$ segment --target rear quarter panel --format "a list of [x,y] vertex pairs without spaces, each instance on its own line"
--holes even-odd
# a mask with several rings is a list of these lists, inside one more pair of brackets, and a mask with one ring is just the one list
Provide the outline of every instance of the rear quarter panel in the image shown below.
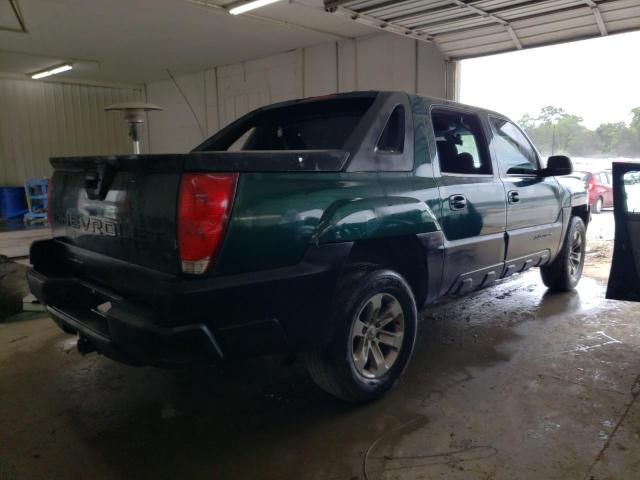
[[240,177],[232,213],[224,243],[216,261],[215,270],[217,274],[231,274],[290,266],[299,263],[310,244],[352,241],[359,238],[373,238],[382,234],[381,223],[382,212],[386,204],[376,172],[346,173],[313,173],[243,173]]
[[215,273],[223,275],[283,267],[298,264],[311,244],[349,242],[359,240],[429,232],[439,230],[429,206],[413,195],[412,174],[405,174],[395,180],[404,184],[406,196],[397,191],[391,197],[382,185],[376,172],[339,173],[249,173],[241,175],[226,238],[216,261]]

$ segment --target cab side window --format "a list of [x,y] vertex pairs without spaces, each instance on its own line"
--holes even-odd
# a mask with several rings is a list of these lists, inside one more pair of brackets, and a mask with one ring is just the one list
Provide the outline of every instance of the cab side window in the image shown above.
[[396,106],[389,118],[386,126],[382,133],[377,145],[376,150],[382,152],[399,154],[404,152],[405,133],[405,114],[404,107],[400,105]]
[[492,171],[491,163],[486,151],[481,124],[476,115],[443,109],[434,109],[431,114],[441,173],[472,175],[482,174],[491,175]]
[[504,119],[495,117],[490,117],[490,122],[493,134],[493,138],[491,143],[495,153],[503,175],[510,175],[533,174],[539,169],[538,158],[534,149],[523,133],[512,123]]

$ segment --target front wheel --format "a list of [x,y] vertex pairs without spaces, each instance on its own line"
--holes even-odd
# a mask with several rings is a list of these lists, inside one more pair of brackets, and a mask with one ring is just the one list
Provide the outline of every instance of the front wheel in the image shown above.
[[308,370],[315,383],[330,394],[350,402],[358,403],[367,402],[378,398],[392,388],[399,379],[407,366],[413,350],[417,326],[417,312],[414,296],[406,281],[396,272],[383,269],[352,271],[338,284],[336,297],[332,307],[334,327],[332,336],[317,350],[305,355]]
[[566,236],[560,251],[554,261],[548,265],[541,267],[541,274],[543,282],[551,291],[571,291],[576,287],[581,277],[585,260],[586,246],[586,229],[584,223],[580,217],[572,217],[570,221]]

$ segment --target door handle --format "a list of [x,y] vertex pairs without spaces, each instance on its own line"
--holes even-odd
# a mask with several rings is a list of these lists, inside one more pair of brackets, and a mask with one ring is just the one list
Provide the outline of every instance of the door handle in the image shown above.
[[508,194],[508,199],[509,203],[517,203],[520,201],[519,192],[515,191],[509,191]]
[[454,210],[461,210],[465,209],[467,205],[467,201],[464,195],[458,195],[453,195],[449,197],[449,204],[451,209]]

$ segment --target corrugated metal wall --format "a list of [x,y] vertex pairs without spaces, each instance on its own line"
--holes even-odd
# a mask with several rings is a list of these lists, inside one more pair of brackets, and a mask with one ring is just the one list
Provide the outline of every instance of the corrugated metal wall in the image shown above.
[[115,88],[10,79],[0,79],[0,186],[21,186],[25,179],[50,176],[51,170],[48,159],[53,156],[127,153],[131,152],[125,125],[119,113],[103,111],[104,107],[113,103],[142,99],[142,90],[134,88]]
[[[208,136],[248,111],[270,103],[297,98],[366,89],[399,90],[430,96],[443,97],[447,94],[446,67],[451,75],[455,74],[455,64],[446,65],[444,57],[433,45],[385,33],[336,42],[330,42],[249,61],[223,66],[200,72],[177,76],[176,80],[194,108],[197,120],[173,83],[169,80],[147,83],[146,90],[148,101],[164,107],[164,111],[149,114],[150,151],[154,153],[187,152],[204,139],[197,122],[202,125]],[[451,96],[455,95],[455,88],[450,88]]]

